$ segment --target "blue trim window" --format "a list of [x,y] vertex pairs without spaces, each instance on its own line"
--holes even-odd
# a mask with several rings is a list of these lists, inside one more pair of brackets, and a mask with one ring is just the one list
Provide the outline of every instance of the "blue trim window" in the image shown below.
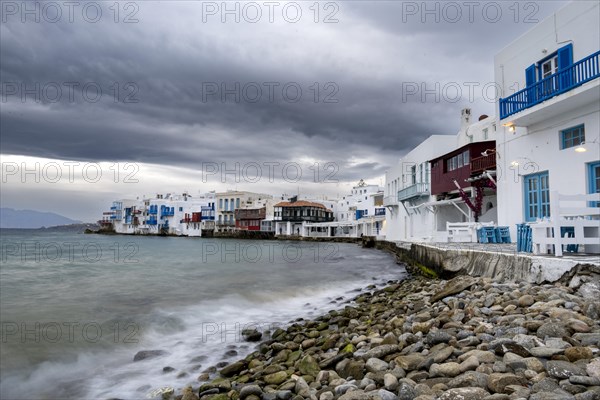
[[[589,193],[592,194],[596,193],[600,193],[600,161],[588,164],[589,168],[588,172],[589,186]],[[600,207],[600,202],[590,202],[590,207]]]
[[585,132],[584,125],[577,125],[579,126],[572,127],[561,131],[560,133],[561,145],[561,149],[565,149],[577,146],[581,144],[585,141]]
[[539,173],[528,175],[524,177],[524,194],[525,220],[528,222],[534,221],[541,218],[550,217],[550,203],[549,180],[548,172]]

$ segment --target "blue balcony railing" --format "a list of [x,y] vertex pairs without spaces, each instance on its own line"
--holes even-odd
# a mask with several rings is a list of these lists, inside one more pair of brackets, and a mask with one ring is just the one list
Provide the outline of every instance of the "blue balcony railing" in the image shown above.
[[160,211],[161,216],[174,216],[174,207],[162,206],[161,207],[161,213]]
[[153,216],[148,219],[147,218],[146,224],[149,225],[157,225],[157,221],[156,217]]
[[403,201],[415,197],[417,197],[429,194],[429,189],[428,184],[424,183],[417,183],[398,191],[398,201]]
[[562,70],[543,79],[508,97],[499,100],[500,115],[500,119],[504,119],[514,114],[536,105],[544,101],[573,89],[587,82],[600,77],[600,50]]

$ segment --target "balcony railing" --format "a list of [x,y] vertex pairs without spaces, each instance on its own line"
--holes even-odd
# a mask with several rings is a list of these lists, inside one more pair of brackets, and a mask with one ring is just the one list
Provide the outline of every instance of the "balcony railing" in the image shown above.
[[429,185],[425,183],[417,183],[398,191],[398,201],[402,201],[407,200],[414,197],[417,197],[429,194]]
[[486,170],[496,170],[496,156],[495,152],[484,156],[479,157],[471,159],[471,164],[470,166],[471,170],[471,174],[478,173],[482,172]]
[[561,71],[551,75],[536,83],[506,98],[499,100],[500,112],[500,119],[504,119],[514,114],[536,105],[555,96],[564,93],[577,87],[600,76],[600,51],[599,51],[575,63]]
[[388,196],[385,196],[383,200],[383,205],[386,206],[398,206],[398,199],[397,195],[392,195]]

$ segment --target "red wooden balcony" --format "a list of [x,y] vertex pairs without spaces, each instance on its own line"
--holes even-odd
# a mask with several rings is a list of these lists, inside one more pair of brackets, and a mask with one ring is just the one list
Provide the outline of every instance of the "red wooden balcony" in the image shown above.
[[471,186],[466,180],[474,176],[479,175],[486,170],[496,170],[495,141],[485,141],[481,142],[470,143],[434,159],[430,161],[431,165],[431,195],[439,195],[457,190],[456,182],[462,189]]
[[495,151],[492,152],[488,152],[488,154],[473,158],[470,164],[471,170],[471,174],[481,173],[487,170],[496,170],[496,155]]

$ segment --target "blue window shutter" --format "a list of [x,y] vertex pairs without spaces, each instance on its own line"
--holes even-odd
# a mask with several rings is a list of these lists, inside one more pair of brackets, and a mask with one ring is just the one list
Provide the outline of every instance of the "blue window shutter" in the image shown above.
[[557,53],[558,57],[558,69],[559,71],[563,70],[567,68],[573,64],[573,47],[571,43],[559,49],[558,49]]
[[535,103],[536,99],[535,92],[534,88],[532,87],[536,81],[536,66],[537,65],[533,64],[526,69],[526,87],[529,88],[526,93],[527,97],[527,103],[531,104]]
[[532,65],[526,69],[526,86],[528,87],[532,85],[536,82],[536,67],[534,63],[533,65]]
[[561,89],[568,89],[572,85],[573,79],[573,69],[566,70],[573,64],[573,47],[571,43],[565,46],[564,46],[557,51],[558,70],[560,75],[560,81]]

